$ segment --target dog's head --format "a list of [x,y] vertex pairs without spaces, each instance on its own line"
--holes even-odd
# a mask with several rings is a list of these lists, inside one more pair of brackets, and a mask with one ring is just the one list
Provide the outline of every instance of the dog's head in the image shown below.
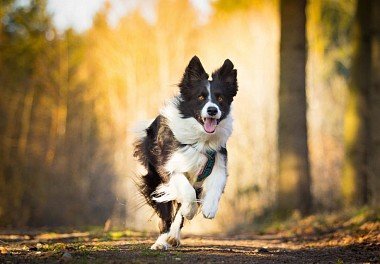
[[179,105],[179,109],[184,118],[193,117],[202,125],[206,133],[214,133],[220,121],[227,117],[230,111],[231,104],[235,95],[237,94],[238,87],[237,82],[237,71],[234,67],[233,63],[228,59],[226,59],[221,67],[212,74],[212,80],[208,80],[209,76],[205,71],[198,57],[194,55],[186,69],[182,79],[179,85],[182,99]]

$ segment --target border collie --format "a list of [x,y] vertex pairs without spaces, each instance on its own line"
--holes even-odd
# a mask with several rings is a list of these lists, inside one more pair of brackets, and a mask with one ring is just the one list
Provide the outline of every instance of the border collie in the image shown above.
[[166,249],[180,245],[180,232],[185,218],[191,220],[197,212],[200,203],[204,218],[212,219],[216,215],[220,198],[224,190],[227,178],[227,156],[226,143],[232,132],[231,104],[238,90],[237,79],[237,71],[230,60],[226,59],[221,67],[212,74],[212,80],[209,80],[209,76],[205,71],[198,57],[194,56],[189,63],[179,85],[180,94],[167,103],[155,120],[140,130],[141,134],[134,145],[134,154],[146,169],[147,173],[142,176],[138,184],[141,193],[160,218],[159,228],[161,233],[150,249]]

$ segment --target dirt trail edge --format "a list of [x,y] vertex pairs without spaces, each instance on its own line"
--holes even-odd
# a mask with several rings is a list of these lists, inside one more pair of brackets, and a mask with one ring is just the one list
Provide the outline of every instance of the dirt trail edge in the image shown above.
[[348,236],[336,232],[322,235],[283,237],[279,235],[247,236],[220,237],[214,236],[190,236],[182,238],[182,245],[178,248],[171,249],[167,251],[153,251],[148,248],[154,241],[155,236],[121,232],[115,232],[99,235],[94,235],[86,232],[62,233],[21,233],[15,234],[3,232],[0,236],[0,263],[58,263],[62,262],[77,263],[380,263],[380,235],[377,229],[358,237]]

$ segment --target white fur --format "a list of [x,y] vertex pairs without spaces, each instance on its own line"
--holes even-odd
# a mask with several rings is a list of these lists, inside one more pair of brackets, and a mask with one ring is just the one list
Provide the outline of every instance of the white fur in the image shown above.
[[208,102],[211,102],[211,90],[210,83],[208,80],[207,84],[208,96]]
[[199,174],[200,170],[203,166],[207,160],[206,156],[199,153],[199,151],[193,147],[188,145],[173,153],[171,157],[168,161],[165,166],[166,171],[171,174],[176,172],[183,173],[188,173],[189,182],[194,183],[196,179],[195,175]]
[[174,220],[170,227],[170,230],[168,234],[168,238],[171,237],[175,238],[179,243],[180,239],[180,232],[182,220],[182,211],[181,213],[182,205],[181,207],[176,215]]
[[174,200],[182,204],[181,208],[181,212],[183,216],[190,220],[193,218],[197,210],[196,195],[195,191],[193,187],[189,182],[185,175],[181,173],[173,173],[168,184],[162,184],[158,186],[156,190],[153,194],[154,195],[153,200],[162,203]]
[[157,202],[160,203],[165,203],[169,201],[176,200],[178,191],[176,187],[175,181],[175,177],[172,176],[170,181],[166,184],[160,184],[152,194],[153,195],[152,199]]
[[[205,117],[220,119],[222,114],[218,106],[218,105],[215,104],[210,101],[208,102],[204,105],[204,106],[201,111],[201,114],[202,118],[207,118]],[[207,109],[210,107],[216,107],[218,111],[216,115],[214,116],[210,116],[207,111]]]
[[204,153],[208,149],[212,149],[217,150],[221,147],[225,147],[226,143],[232,132],[232,128],[233,120],[230,114],[224,119],[220,122],[216,129],[214,133],[209,133],[205,132],[203,126],[194,118],[182,118],[182,117],[177,107],[181,99],[179,96],[177,96],[167,104],[161,112],[162,115],[168,119],[168,124],[174,135],[177,140],[183,144],[190,144],[200,152]]
[[182,212],[183,206],[181,206],[172,223],[170,227],[170,228],[169,232],[161,234],[157,239],[156,241],[151,247],[152,250],[166,250],[172,246],[167,242],[170,238],[174,238],[175,239],[180,243],[180,232],[182,220]]
[[195,191],[185,176],[181,173],[173,173],[168,183],[159,185],[156,190],[153,194],[154,195],[153,200],[160,203],[167,202],[172,200],[176,200],[180,203],[189,202],[193,202],[195,199]]
[[168,237],[168,233],[163,233],[157,238],[156,242],[152,245],[150,249],[155,250],[167,250],[170,246],[167,242]]
[[223,156],[219,152],[216,156],[215,164],[211,174],[205,179],[202,186],[203,188],[202,195],[203,193],[202,201],[203,199],[202,206],[202,212],[205,217],[211,219],[215,217],[217,211],[220,198],[224,190],[227,178],[227,172],[226,163]]
[[211,95],[210,82],[207,83],[208,97],[208,101],[204,106],[201,111],[201,114],[202,118],[211,117],[207,112],[208,107],[212,107],[212,106],[217,108],[218,112],[216,116],[213,116],[213,118],[220,119],[222,113],[221,112],[217,104],[212,103]]

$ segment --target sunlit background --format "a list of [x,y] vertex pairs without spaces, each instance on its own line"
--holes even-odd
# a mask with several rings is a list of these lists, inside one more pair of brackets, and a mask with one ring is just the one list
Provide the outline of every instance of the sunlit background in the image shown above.
[[[0,205],[0,225],[5,226],[75,226],[108,224],[117,227],[150,230],[156,226],[152,211],[142,203],[133,182],[140,169],[132,154],[133,135],[131,131],[135,121],[154,118],[165,102],[178,92],[177,85],[191,57],[197,54],[209,74],[221,65],[226,58],[230,58],[238,72],[239,92],[233,104],[234,132],[228,144],[229,156],[229,178],[217,217],[214,221],[204,220],[199,214],[184,231],[201,232],[231,231],[251,227],[272,216],[276,203],[278,164],[277,140],[280,32],[279,2],[275,0],[262,1],[194,0],[189,1],[159,0],[79,0],[73,1],[50,0],[4,1],[0,16],[2,20],[1,53],[1,140],[0,187],[2,194]],[[343,126],[352,51],[352,33],[356,1],[317,0],[308,2],[307,11],[307,31],[308,49],[307,70],[308,130],[314,207],[316,211],[330,211],[344,207],[343,163],[344,159]]]

